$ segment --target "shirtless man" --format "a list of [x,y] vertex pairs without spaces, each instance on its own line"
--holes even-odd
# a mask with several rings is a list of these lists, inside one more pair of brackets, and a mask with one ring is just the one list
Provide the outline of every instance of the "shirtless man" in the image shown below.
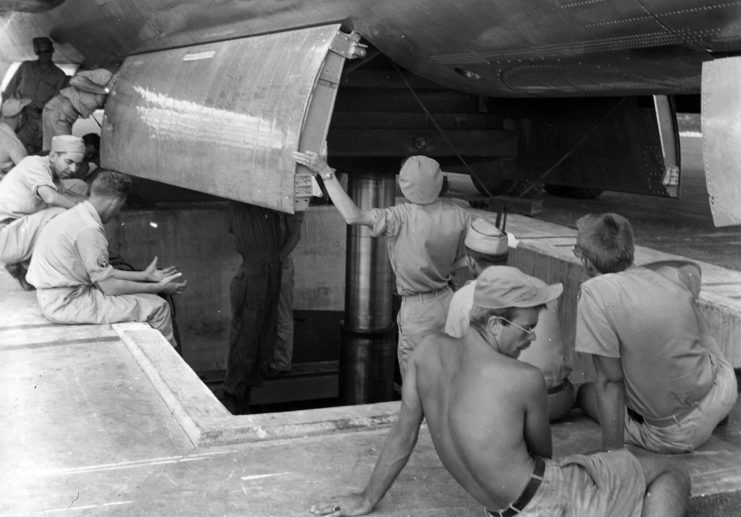
[[363,515],[373,511],[406,463],[415,445],[422,420],[426,419],[438,455],[449,472],[492,516],[577,515],[590,516],[672,516],[685,514],[690,480],[665,457],[651,455],[637,458],[625,449],[589,455],[576,455],[550,461],[552,445],[546,410],[546,387],[542,373],[535,367],[516,360],[517,356],[534,338],[532,331],[545,304],[556,299],[563,292],[560,284],[548,285],[511,267],[493,266],[483,272],[477,280],[469,331],[459,340],[438,334],[431,335],[412,353],[403,388],[399,417],[387,438],[368,484],[363,491],[317,504],[310,509],[316,515]]

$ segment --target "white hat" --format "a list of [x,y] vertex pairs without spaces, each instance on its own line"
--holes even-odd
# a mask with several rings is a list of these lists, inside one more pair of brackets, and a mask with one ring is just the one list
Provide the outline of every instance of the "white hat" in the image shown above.
[[442,187],[443,179],[439,163],[435,160],[425,156],[417,155],[408,158],[404,163],[400,171],[400,177],[399,182],[402,193],[409,201],[422,205],[432,203],[438,197]]
[[83,140],[79,137],[68,135],[57,135],[52,138],[51,151],[63,153],[85,153],[85,146]]
[[488,255],[502,255],[508,253],[508,239],[507,234],[501,231],[489,220],[482,218],[476,218],[471,222],[464,242],[466,247],[471,250],[480,253]]
[[24,107],[31,103],[31,99],[27,98],[9,98],[2,103],[2,116],[8,118],[15,117],[20,114]]

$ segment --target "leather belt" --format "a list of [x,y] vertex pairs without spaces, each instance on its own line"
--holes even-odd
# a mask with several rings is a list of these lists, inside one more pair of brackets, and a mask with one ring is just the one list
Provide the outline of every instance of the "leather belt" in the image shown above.
[[562,382],[557,385],[548,388],[547,393],[549,395],[551,395],[564,391],[566,387],[566,383],[569,382],[566,378]]
[[635,421],[640,424],[646,423],[654,427],[661,428],[680,423],[684,417],[697,407],[699,401],[693,403],[687,408],[685,408],[676,414],[659,419],[647,418],[630,408],[626,408],[628,415]]
[[538,456],[534,456],[535,464],[534,470],[526,486],[518,498],[505,509],[500,511],[486,508],[487,513],[493,517],[512,517],[522,512],[527,505],[536,493],[542,482],[545,469],[545,460]]

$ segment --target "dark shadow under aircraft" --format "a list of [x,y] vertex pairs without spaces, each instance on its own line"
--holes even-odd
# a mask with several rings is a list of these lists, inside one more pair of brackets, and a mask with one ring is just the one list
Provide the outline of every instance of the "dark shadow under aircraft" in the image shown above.
[[676,120],[677,102],[702,106],[706,176],[717,225],[739,224],[738,180],[741,103],[741,2],[714,0],[303,0],[177,0],[0,0],[0,78],[16,60],[33,59],[32,37],[47,35],[55,41],[55,60],[89,67],[113,66],[118,72],[102,126],[104,166],[158,181],[290,212],[306,208],[312,187],[308,174],[294,166],[291,150],[322,148],[326,140],[330,163],[351,172],[392,172],[401,158],[424,153],[439,160],[446,170],[471,173],[482,192],[509,193],[529,182],[544,183],[548,191],[593,197],[604,189],[677,197],[680,190],[679,140]]

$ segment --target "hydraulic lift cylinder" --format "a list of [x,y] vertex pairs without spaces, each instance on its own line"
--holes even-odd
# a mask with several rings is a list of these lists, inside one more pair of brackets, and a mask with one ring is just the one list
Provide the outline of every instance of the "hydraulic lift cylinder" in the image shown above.
[[[360,404],[393,400],[393,379],[396,356],[396,327],[392,321],[393,283],[394,278],[388,257],[385,237],[372,238],[368,226],[348,226],[347,235],[345,318],[343,325],[340,355],[340,397],[343,404]],[[390,207],[395,201],[395,176],[390,174],[366,173],[350,176],[348,192],[361,209]]]

